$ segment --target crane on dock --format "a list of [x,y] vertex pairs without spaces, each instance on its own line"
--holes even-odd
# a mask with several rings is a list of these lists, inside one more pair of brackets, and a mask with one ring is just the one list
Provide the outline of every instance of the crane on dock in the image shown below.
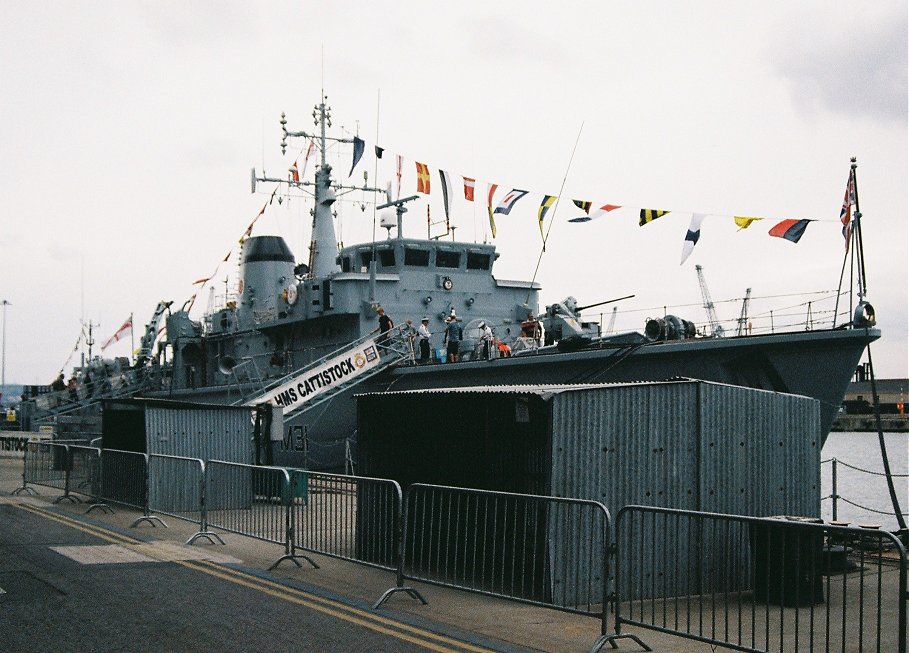
[[703,300],[703,305],[707,313],[709,323],[711,330],[712,337],[724,337],[724,330],[718,319],[712,299],[708,290],[701,265],[696,265],[695,267]]
[[613,307],[613,309],[606,329],[603,335],[609,335],[614,331],[617,314],[617,307]]
[[746,331],[746,327],[748,320],[748,312],[752,290],[751,288],[747,288],[740,315],[738,322],[736,335],[739,336],[744,335]]

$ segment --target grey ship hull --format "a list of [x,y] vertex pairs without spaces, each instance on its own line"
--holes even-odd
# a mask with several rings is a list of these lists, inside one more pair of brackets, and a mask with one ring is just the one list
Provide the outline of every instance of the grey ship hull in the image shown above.
[[[549,384],[656,381],[680,376],[817,398],[821,405],[821,426],[817,439],[823,444],[866,345],[880,336],[878,329],[814,331],[711,339],[698,339],[642,344],[615,344],[566,353],[549,347],[537,353],[496,360],[392,368],[364,381],[325,403],[292,418],[285,426],[285,441],[275,448],[273,463],[321,469],[343,469],[347,440],[356,436],[356,403],[353,394],[394,390],[426,390],[488,385]],[[212,387],[166,393],[171,398],[203,402],[232,403],[239,399],[238,390]],[[387,428],[394,429],[393,415],[389,415]],[[426,425],[431,430],[438,425]]]

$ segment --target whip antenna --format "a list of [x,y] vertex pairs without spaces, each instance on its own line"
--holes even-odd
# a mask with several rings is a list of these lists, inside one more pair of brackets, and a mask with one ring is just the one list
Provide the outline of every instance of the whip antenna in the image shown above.
[[532,288],[539,270],[543,254],[545,253],[546,243],[548,239],[567,179],[584,125],[584,121],[582,121],[562,182],[559,192],[554,205],[550,222],[543,240],[543,242],[528,292],[527,299],[525,303],[529,303],[530,297],[530,292]]

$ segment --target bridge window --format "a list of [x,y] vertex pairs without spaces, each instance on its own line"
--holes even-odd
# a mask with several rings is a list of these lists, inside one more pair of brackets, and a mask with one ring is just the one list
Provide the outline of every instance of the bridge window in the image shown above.
[[490,266],[490,256],[484,253],[468,252],[467,257],[467,270],[489,270]]
[[429,250],[421,249],[406,248],[404,256],[404,265],[426,267],[429,265]]
[[341,258],[341,268],[343,272],[351,272],[351,262],[350,257],[346,256]]
[[436,263],[437,267],[446,268],[458,268],[460,265],[460,252],[441,250],[436,250]]
[[378,251],[379,263],[382,267],[395,267],[395,253],[393,249],[382,249]]

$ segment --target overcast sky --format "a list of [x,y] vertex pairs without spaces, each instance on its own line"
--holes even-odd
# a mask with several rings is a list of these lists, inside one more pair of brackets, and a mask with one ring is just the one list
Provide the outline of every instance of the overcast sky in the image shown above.
[[[498,224],[496,277],[531,279],[541,250],[535,214],[543,193],[558,194],[568,168],[563,197],[672,211],[644,228],[629,209],[587,225],[566,222],[580,213],[565,200],[559,205],[538,274],[544,305],[573,294],[583,304],[636,293],[621,305],[618,327],[641,329],[646,316],[669,310],[700,323],[705,320],[694,264],[702,264],[721,319],[737,318],[746,287],[758,297],[836,289],[843,260],[839,215],[851,156],[857,156],[870,293],[884,337],[873,349],[878,376],[907,376],[907,14],[904,0],[867,2],[513,2],[485,3],[0,2],[0,299],[7,299],[6,381],[49,384],[80,333],[80,320],[93,321],[100,344],[132,313],[141,329],[160,298],[181,304],[194,293],[193,280],[210,275],[267,199],[249,192],[249,168],[284,177],[302,142],[282,157],[278,119],[286,111],[290,129],[308,129],[323,86],[333,108],[333,127],[405,156],[404,193],[413,193],[413,160],[477,179],[480,198],[489,182],[532,191]],[[270,207],[254,232],[283,234],[299,261],[307,260],[309,206],[299,198]],[[373,210],[361,210],[362,192],[339,204],[339,231],[346,245],[367,239],[373,231]],[[488,240],[484,205],[457,198],[451,216],[459,240]],[[807,321],[808,309],[798,297],[754,301],[754,316],[775,309],[777,324]],[[786,218],[815,218],[799,244],[767,236],[774,221]],[[681,246],[693,211],[707,214],[694,255],[680,267]],[[424,200],[409,211],[406,236],[425,237]],[[731,214],[768,218],[738,233]],[[353,177],[361,184],[363,168],[375,182],[375,159],[366,157]],[[341,150],[335,171],[345,179],[351,152]],[[430,198],[434,219],[443,214],[437,186]],[[235,275],[236,252],[217,276]],[[122,342],[104,353],[126,356],[130,344]],[[197,318],[207,303],[207,289],[192,313]],[[383,186],[392,170],[380,168],[378,182]]]

